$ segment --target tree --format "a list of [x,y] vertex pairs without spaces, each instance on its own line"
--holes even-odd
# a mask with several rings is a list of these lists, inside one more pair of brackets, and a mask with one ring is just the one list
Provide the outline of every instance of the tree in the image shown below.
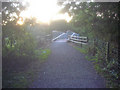
[[71,22],[72,23],[75,30],[76,31],[79,33],[83,33],[85,35],[86,33],[86,35],[90,33],[90,31],[92,35],[93,33],[93,37],[97,37],[101,39],[103,39],[107,41],[117,42],[118,40],[118,19],[119,21],[118,14],[118,3],[102,3],[104,2],[99,3],[95,2],[96,3],[90,2],[91,3],[85,2],[78,2],[80,3],[76,2],[77,3],[73,2],[68,2],[68,3],[63,6],[65,6],[61,12],[68,12],[71,16],[72,14],[73,18]]
[[[64,1],[63,3],[59,3],[59,5],[63,5],[64,6],[63,10],[60,11],[64,13],[67,12],[71,15],[73,16],[73,18],[70,23],[72,26],[74,31],[80,34],[80,35],[87,36],[91,42],[89,42],[87,49],[90,54],[93,54],[95,60],[97,60],[96,63],[97,68],[103,73],[108,75],[109,77],[105,78],[110,82],[113,82],[108,86],[111,87],[120,87],[120,85],[118,85],[119,81],[118,80],[119,74],[119,70],[118,51],[118,23],[120,19],[118,16],[118,7],[120,7],[119,3],[115,2],[114,3],[112,2],[72,2],[68,1],[65,5]],[[107,56],[109,56],[109,58],[104,58]],[[107,54],[105,53],[107,50]]]
[[3,58],[8,58],[4,60],[6,60],[11,57],[11,59],[14,55],[14,57],[27,56],[32,55],[34,52],[33,51],[35,47],[35,43],[32,37],[28,31],[27,32],[25,23],[24,25],[17,25],[17,21],[18,21],[20,17],[19,15],[21,11],[25,9],[25,7],[23,7],[21,3],[7,2],[3,2],[2,4],[2,8],[5,10],[2,12],[3,21],[2,19],[2,30],[3,34],[1,35],[3,35],[2,39],[3,43],[2,42],[3,50]]

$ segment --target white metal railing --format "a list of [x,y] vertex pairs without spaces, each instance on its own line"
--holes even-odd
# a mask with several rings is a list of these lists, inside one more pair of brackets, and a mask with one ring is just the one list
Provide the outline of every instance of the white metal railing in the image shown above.
[[55,38],[51,40],[53,41],[57,40],[59,38],[66,33],[63,33],[61,34]]
[[88,38],[86,37],[74,36],[69,36],[68,41],[74,42],[74,43],[87,44],[88,40]]

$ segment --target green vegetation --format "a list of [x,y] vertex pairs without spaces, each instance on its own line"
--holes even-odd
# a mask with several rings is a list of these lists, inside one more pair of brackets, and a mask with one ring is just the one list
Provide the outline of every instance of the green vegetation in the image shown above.
[[112,3],[108,2],[72,2],[68,0],[68,2],[64,3],[65,2],[60,2],[59,5],[65,7],[60,11],[63,13],[68,12],[70,16],[73,16],[73,18],[69,24],[71,26],[71,30],[75,32],[80,34],[80,36],[84,36],[88,37],[89,41],[88,42],[88,46],[87,44],[85,49],[85,47],[79,47],[81,48],[75,47],[75,48],[81,52],[83,53],[87,52],[87,56],[85,57],[89,59],[87,60],[94,62],[95,66],[95,69],[103,75],[106,79],[108,83],[107,82],[107,87],[111,87],[113,88],[120,87],[120,85],[117,84],[120,83],[120,81],[118,81],[118,76],[120,76],[119,72],[120,66],[119,62],[118,61],[118,22],[120,19],[118,16],[118,9],[120,6],[117,2]]
[[51,51],[50,49],[43,49],[39,48],[41,49],[35,50],[37,51],[36,54],[37,55],[36,58],[38,60],[34,60],[34,62],[32,62],[28,67],[30,68],[28,68],[23,71],[16,72],[18,71],[14,72],[11,72],[9,76],[5,75],[8,73],[3,73],[5,74],[3,82],[4,87],[20,88],[23,87],[24,88],[29,86],[38,76],[37,75],[39,71],[41,63],[45,62],[45,61],[48,57],[50,55]]
[[[85,54],[87,54],[86,58],[91,61],[94,61],[95,66],[96,70],[103,74],[107,81],[107,87],[114,87],[112,88],[120,87],[118,79],[120,67],[118,60],[118,22],[120,19],[118,16],[118,7],[120,7],[119,3],[91,2],[80,2],[82,3],[74,2],[69,2],[64,3],[66,0],[63,2],[59,2],[58,4],[64,8],[61,11],[61,13],[69,13],[70,16],[74,16],[73,17],[69,24],[63,20],[53,21],[50,25],[46,25],[41,23],[39,24],[35,22],[37,20],[34,18],[26,19],[23,25],[21,25],[17,24],[17,21],[21,18],[20,16],[20,12],[25,10],[27,6],[23,6],[21,3],[13,2],[3,2],[2,5],[2,48],[3,76],[3,87],[21,87],[25,87],[30,79],[27,79],[28,75],[34,76],[33,74],[34,70],[38,70],[34,68],[36,68],[40,66],[38,62],[42,62],[46,60],[51,51],[48,49],[44,49],[49,46],[52,37],[51,32],[52,34],[52,30],[56,30],[63,31],[70,30],[80,34],[80,36],[84,36],[88,37],[89,41],[88,40],[88,45],[84,46],[84,44],[80,49],[79,46],[75,47],[74,48]],[[29,69],[27,67],[31,67],[34,62],[37,62],[32,66],[37,66],[35,67],[30,69],[30,71],[24,71]],[[24,75],[19,72],[23,72],[23,70],[26,75]],[[9,81],[9,79],[13,79],[13,81]],[[19,86],[20,84],[21,82],[21,86]],[[19,73],[17,74],[14,73]],[[21,76],[23,75],[24,77]],[[13,78],[14,75],[14,80]]]
[[76,47],[74,45],[74,48],[78,50],[82,53],[86,54],[87,52],[84,48]]
[[14,76],[14,83],[12,83],[12,87],[16,88],[25,87],[26,87],[26,86],[28,83],[26,77],[23,76],[23,74],[18,74]]
[[2,87],[5,88],[9,87],[16,88],[26,87],[33,81],[37,74],[37,71],[39,71],[40,66],[43,61],[45,62],[45,61],[51,52],[50,48],[49,50],[49,46],[51,39],[51,34],[48,38],[46,35],[50,34],[49,28],[44,26],[46,25],[39,25],[35,22],[35,18],[27,19],[25,20],[23,25],[21,25],[17,24],[17,21],[21,18],[19,15],[21,11],[25,10],[27,6],[23,6],[21,3],[17,2],[3,2],[2,5],[2,9],[4,9],[2,13],[2,63],[2,71],[3,75],[2,80],[3,78],[3,83]]
[[[51,51],[49,50],[51,49],[41,49],[36,51],[40,53],[35,53],[40,56],[36,58],[38,58],[38,61],[35,63],[31,63],[35,66],[29,68],[29,69],[24,72],[19,73],[15,73],[14,75],[14,79],[15,78],[13,83],[11,83],[12,85],[11,86],[15,88],[27,87],[39,76],[37,76],[40,66],[41,63],[45,62],[45,61],[48,57],[49,56]],[[11,81],[13,81],[12,78]],[[38,63],[40,64],[35,64]]]
[[96,58],[93,56],[89,57],[91,56],[86,55],[85,58],[89,61],[98,61],[97,58]]
[[[118,77],[119,73],[117,68],[117,62],[116,64],[115,60],[110,61],[107,65],[107,63],[103,63],[105,62],[103,61],[107,59],[101,54],[105,52],[101,52],[96,46],[96,49],[97,51],[95,55],[91,55],[91,52],[87,52],[90,50],[84,47],[88,47],[89,46],[80,47],[79,45],[79,47],[75,45],[74,47],[73,45],[73,47],[82,53],[85,54],[85,58],[89,61],[91,61],[94,65],[95,70],[96,68],[97,73],[98,73],[105,77],[107,81],[106,86],[107,87],[118,87],[118,80],[117,82],[119,75]],[[113,67],[116,71],[112,72]],[[105,66],[106,65],[108,66]]]
[[50,49],[41,49],[41,48],[37,50],[36,49],[35,54],[38,59],[43,61],[46,60],[51,52]]

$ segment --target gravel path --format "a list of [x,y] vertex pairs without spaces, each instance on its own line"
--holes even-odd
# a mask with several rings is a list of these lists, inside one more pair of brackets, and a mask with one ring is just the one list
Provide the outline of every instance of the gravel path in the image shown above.
[[34,81],[30,87],[31,88],[105,88],[105,81],[102,77],[98,75],[94,69],[93,64],[89,61],[86,60],[84,54],[81,53],[75,49],[63,40],[63,43],[62,41],[54,42],[51,45],[52,52],[50,56],[49,56],[47,61],[41,65],[40,72],[39,70],[39,75],[38,79]]

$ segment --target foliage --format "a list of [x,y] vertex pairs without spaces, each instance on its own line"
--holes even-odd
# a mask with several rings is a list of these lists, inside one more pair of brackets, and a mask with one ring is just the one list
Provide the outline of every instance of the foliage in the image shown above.
[[29,64],[29,69],[27,68],[26,70],[25,67],[23,71],[18,71],[14,72],[12,70],[10,74],[9,72],[9,76],[5,74],[3,78],[4,78],[3,81],[3,88],[9,87],[10,88],[21,88],[21,87],[25,88],[29,86],[37,76],[35,76],[39,74],[37,74],[40,68],[41,63],[45,62],[46,58],[47,59],[51,52],[51,50],[47,48],[45,49],[40,49],[42,48],[35,50],[35,55],[37,56],[33,57],[38,60],[31,61],[31,64]]
[[[32,63],[39,60],[40,61],[42,61],[42,59],[46,59],[50,53],[50,50],[48,49],[43,49],[39,50],[38,48],[41,48],[43,45],[45,48],[45,44],[41,44],[44,42],[39,42],[37,38],[37,36],[44,36],[48,34],[49,31],[43,32],[46,28],[43,29],[41,28],[46,26],[42,25],[40,29],[42,30],[40,32],[36,32],[39,27],[35,22],[35,20],[34,18],[28,19],[26,19],[23,25],[21,25],[17,24],[17,20],[18,21],[20,17],[19,15],[21,11],[25,9],[25,8],[21,3],[11,2],[3,2],[2,8],[4,9],[2,13],[3,20],[2,21],[2,57],[3,63],[2,67],[3,71],[3,86],[4,88],[9,87],[15,87],[17,88],[22,87],[26,87],[29,81],[28,76],[30,75],[32,79],[32,71],[27,71],[23,73],[20,73],[24,71],[25,71],[27,66]],[[44,41],[47,42],[45,37],[43,37]],[[39,34],[41,35],[38,34],[41,33],[43,34]],[[40,44],[40,45],[37,44],[41,43]],[[45,51],[46,53],[43,52]],[[32,70],[31,68],[30,70]]]
[[[66,3],[62,2],[63,3],[59,3],[59,5],[64,6],[63,10],[60,11],[63,13],[68,12],[69,14],[69,15],[73,16],[73,18],[70,23],[72,31],[73,31],[80,34],[82,36],[87,36],[89,40],[88,45],[86,49],[88,53],[88,54],[92,55],[89,59],[90,61],[94,61],[95,65],[95,68],[102,73],[103,73],[104,76],[106,76],[107,81],[110,82],[108,86],[106,87],[120,87],[118,84],[119,83],[118,80],[119,72],[118,68],[120,68],[118,64],[118,43],[118,22],[119,20],[118,13],[119,15],[118,10],[119,4],[116,2],[113,3],[109,2],[72,2],[68,0]],[[108,41],[110,45],[109,50],[109,54],[108,52],[109,57],[110,58],[106,59],[108,49],[106,44]],[[82,47],[82,49],[79,51],[84,51]],[[86,58],[88,58],[87,56]]]
[[[3,67],[3,74],[7,72],[4,67],[13,66],[14,69],[17,65],[17,68],[20,64],[20,62],[24,63],[25,67],[26,63],[30,62],[35,59],[39,59],[41,61],[46,59],[50,53],[50,49],[44,49],[46,50],[39,49],[43,46],[48,45],[48,41],[47,40],[46,35],[51,35],[51,31],[54,30],[66,31],[66,30],[71,29],[75,32],[78,33],[83,36],[87,36],[89,39],[88,46],[86,46],[87,48],[81,47],[83,48],[74,47],[78,50],[83,53],[89,53],[94,56],[92,56],[89,60],[91,61],[95,61],[95,67],[97,70],[102,72],[108,81],[109,82],[109,86],[107,87],[120,87],[120,86],[116,84],[120,81],[118,81],[119,72],[118,53],[116,49],[118,46],[118,23],[119,19],[118,14],[118,3],[113,3],[83,2],[79,3],[71,2],[67,1],[69,2],[65,4],[61,2],[59,5],[63,5],[64,6],[63,10],[60,11],[64,13],[68,12],[70,16],[74,16],[70,23],[67,23],[63,20],[54,21],[49,25],[40,24],[40,25],[36,24],[35,19],[36,18],[26,19],[24,24],[22,25],[18,25],[16,24],[20,17],[19,15],[21,11],[25,9],[24,5],[23,7],[21,3],[11,2],[3,2],[2,5],[3,12],[2,13],[2,31],[3,33],[2,39]],[[14,87],[19,87],[19,83],[23,82],[22,86],[26,85],[26,77],[25,79],[21,79],[21,77],[18,77],[19,79],[17,84],[14,84]],[[109,59],[106,59],[106,54],[107,50],[106,46],[106,42],[110,42],[109,55]],[[9,71],[8,73],[12,71],[9,67]],[[4,77],[5,79],[5,74]]]
[[77,47],[74,46],[74,48],[78,50],[82,53],[86,54],[87,52],[85,48],[81,48]]
[[[118,14],[118,3],[107,3],[101,2],[99,3],[95,2],[97,3],[92,2],[88,3],[89,2],[82,2],[78,4],[77,4],[74,2],[69,2],[65,5],[62,6],[65,6],[61,12],[69,12],[73,17],[72,21],[71,22],[74,28],[73,30],[78,33],[82,34],[82,35],[90,37],[88,38],[92,38],[96,37],[101,39],[107,41],[117,42],[118,34],[118,19],[119,21]],[[113,34],[114,32],[114,36]]]
[[34,56],[38,58],[36,59],[42,60],[46,60],[50,53],[51,53],[50,49],[40,49],[42,48],[35,50],[35,55],[37,56]]
[[64,20],[55,20],[57,21],[52,21],[50,25],[51,30],[63,31],[64,32],[70,29],[70,27],[68,23]]
[[[19,14],[21,12],[15,9],[17,8],[21,8],[20,7],[21,4],[17,3],[10,3],[6,2],[4,3],[3,4],[3,8],[5,8],[6,6],[6,8],[2,15],[3,15],[3,22],[2,30],[3,34],[1,35],[3,35],[2,39],[3,43],[2,42],[3,46],[2,44],[3,48],[3,58],[6,57],[13,56],[11,55],[16,56],[27,56],[31,54],[33,54],[34,47],[35,43],[29,32],[26,31],[24,26],[16,25],[17,20],[17,16],[15,17],[14,15],[13,17],[10,15],[13,15],[13,13]],[[16,7],[13,5],[18,5],[18,7],[14,8]],[[8,12],[6,15],[7,10]],[[4,24],[4,22],[5,22],[7,23]]]

